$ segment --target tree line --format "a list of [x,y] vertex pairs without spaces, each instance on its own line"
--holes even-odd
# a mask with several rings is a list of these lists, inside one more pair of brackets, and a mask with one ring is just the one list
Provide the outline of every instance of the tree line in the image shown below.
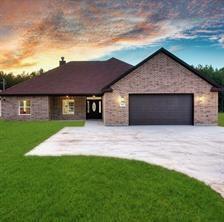
[[3,88],[3,78],[5,81],[5,88],[8,88],[19,83],[32,78],[36,76],[40,75],[44,73],[43,69],[39,69],[41,70],[29,73],[22,72],[21,74],[15,75],[12,72],[8,73],[1,71],[0,72],[0,90],[4,89]]
[[[3,87],[2,83],[3,84],[2,80],[4,77],[6,84],[6,88],[10,87],[21,82],[32,78],[36,76],[40,75],[44,73],[43,69],[40,69],[40,70],[36,72],[26,73],[24,72],[20,74],[16,75],[15,75],[12,73],[6,73],[2,71],[0,71],[0,89],[4,88]],[[204,65],[199,65],[193,68],[195,68],[196,69],[204,75],[209,78],[213,80],[220,85],[224,86],[224,67],[219,69],[218,68],[214,68],[212,65],[208,65],[202,66]],[[219,93],[219,111],[220,111],[224,112],[224,93]]]

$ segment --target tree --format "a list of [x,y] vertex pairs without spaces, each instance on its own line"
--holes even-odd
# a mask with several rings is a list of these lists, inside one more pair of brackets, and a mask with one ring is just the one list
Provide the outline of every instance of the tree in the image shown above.
[[43,69],[38,70],[40,71],[30,73],[26,73],[24,72],[20,74],[16,75],[15,75],[12,73],[6,73],[2,71],[0,71],[0,89],[3,89],[3,84],[2,80],[4,77],[6,84],[6,88],[8,88],[14,85],[29,79],[33,78],[33,77],[41,75],[44,72]]

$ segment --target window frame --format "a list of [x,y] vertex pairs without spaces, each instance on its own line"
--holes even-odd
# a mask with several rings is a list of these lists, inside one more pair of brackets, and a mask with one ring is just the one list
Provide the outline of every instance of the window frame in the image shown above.
[[[62,115],[74,115],[75,113],[75,99],[71,98],[64,98],[66,99],[62,99]],[[71,112],[65,113],[64,110],[64,103],[65,105],[64,101],[68,101],[68,112],[69,110],[69,102],[71,102],[72,100],[73,104],[73,112]]]
[[[24,100],[19,100],[19,104],[18,108],[19,106],[18,113],[20,116],[30,116],[31,114],[31,109],[32,105],[31,104],[31,100],[29,99],[22,99]],[[24,101],[29,101],[30,102],[30,106],[26,107],[30,109],[30,113],[21,113],[21,108],[25,109],[24,108]],[[21,102],[23,102],[23,106],[21,106]]]

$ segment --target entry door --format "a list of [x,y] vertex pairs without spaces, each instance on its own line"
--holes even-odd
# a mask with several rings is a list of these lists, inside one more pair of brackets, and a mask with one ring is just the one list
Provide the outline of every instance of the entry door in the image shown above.
[[92,100],[87,100],[86,107],[86,118],[89,119],[102,119],[102,100],[94,100],[90,99]]
[[129,96],[129,124],[132,125],[193,125],[193,95],[189,94],[154,94],[134,95],[134,94]]

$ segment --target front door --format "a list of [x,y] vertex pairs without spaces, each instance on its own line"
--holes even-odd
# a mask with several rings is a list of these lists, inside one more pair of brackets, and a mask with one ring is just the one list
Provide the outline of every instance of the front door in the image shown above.
[[92,99],[88,100],[87,98],[86,109],[86,118],[89,119],[102,119],[102,100],[96,100]]

